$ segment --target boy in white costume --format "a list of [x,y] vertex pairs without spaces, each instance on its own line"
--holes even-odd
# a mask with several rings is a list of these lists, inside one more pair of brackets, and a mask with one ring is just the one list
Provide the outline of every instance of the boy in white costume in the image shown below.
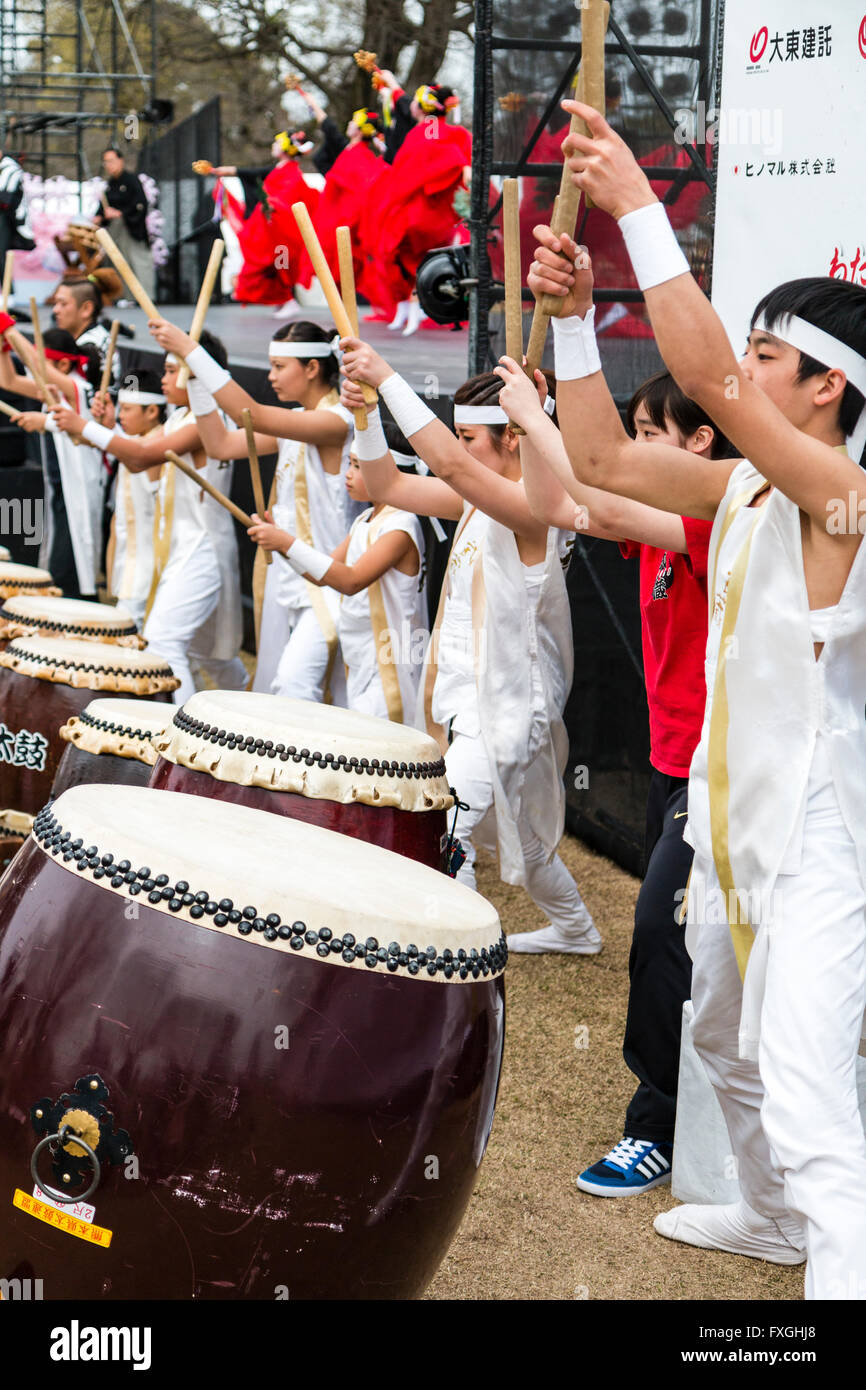
[[[141,631],[143,627],[153,574],[153,539],[155,502],[160,470],[157,466],[144,473],[134,472],[121,463],[115,479],[114,509],[106,563],[109,593],[117,599],[117,606],[128,612]],[[163,432],[166,400],[156,371],[139,370],[132,385],[125,386],[118,392],[116,412],[109,395],[94,397],[92,412],[97,423],[131,438],[159,437]]]
[[[217,411],[217,403],[239,425],[243,409],[250,409],[259,455],[279,453],[269,505],[277,525],[327,554],[342,542],[357,510],[346,495],[345,478],[352,432],[350,413],[340,405],[336,388],[338,367],[333,336],[316,324],[302,320],[280,328],[269,348],[271,384],[279,400],[300,402],[293,410],[260,405],[191,339],[164,319],[151,324],[151,330],[162,346],[185,356],[198,380],[191,397],[198,425],[209,452],[217,459],[247,458],[245,431],[227,430]],[[258,645],[258,658],[253,690],[297,698],[345,704],[345,682],[336,633],[339,599],[333,590],[315,588],[282,562],[265,568],[264,557],[258,555],[254,575]]]
[[[696,463],[681,451],[622,442],[601,393],[591,318],[567,317],[556,331],[580,365],[568,406],[582,409],[588,435],[583,480],[661,507],[713,518],[706,714],[689,786],[689,837],[695,849],[688,924],[697,930],[693,984],[695,1041],[723,1107],[744,1199],[732,1207],[683,1206],[656,1219],[656,1229],[667,1238],[791,1264],[807,1256],[806,1297],[825,1299],[866,1298],[866,1141],[858,1112],[855,1064],[866,1001],[866,844],[862,792],[866,771],[866,561],[857,519],[866,497],[866,290],[824,277],[792,281],[765,295],[754,315],[745,356],[739,367],[720,321],[690,275],[664,212],[626,145],[594,109],[570,101],[564,107],[585,119],[592,136],[570,135],[563,145],[575,183],[619,221],[665,362],[685,393],[697,400],[746,457],[741,464]],[[540,228],[533,273],[573,310],[578,248]],[[839,519],[844,499],[855,523]]]
[[[366,508],[355,520],[350,531],[332,555],[321,554],[273,524],[256,517],[248,533],[256,544],[283,552],[297,572],[304,574],[310,583],[331,588],[341,595],[337,627],[342,657],[346,667],[347,708],[401,723],[412,723],[417,702],[421,659],[427,636],[425,577],[425,543],[419,517],[379,502]],[[357,504],[371,503],[355,454],[350,457],[345,487],[350,498]]]
[[[174,703],[182,704],[196,689],[196,674],[204,669],[220,688],[241,689],[246,685],[247,674],[239,655],[242,633],[237,544],[230,514],[165,458],[168,447],[189,463],[218,477],[222,492],[230,491],[231,472],[207,457],[189,408],[187,389],[177,387],[178,359],[167,357],[161,387],[172,411],[159,438],[128,438],[94,422],[86,424],[68,411],[56,414],[62,429],[84,433],[84,437],[121,460],[133,472],[144,472],[159,464],[153,535],[154,562],[143,633],[152,649],[167,659],[182,684],[174,693]],[[225,355],[220,341],[202,332],[215,354]]]
[[[44,333],[45,371],[51,399],[41,412],[24,412],[16,422],[27,431],[51,434],[56,452],[59,493],[53,490],[48,457],[43,453],[47,525],[41,548],[41,557],[63,556],[63,562],[55,567],[56,576],[68,597],[95,598],[102,564],[102,520],[105,490],[108,478],[101,451],[78,437],[74,439],[58,430],[50,410],[52,402],[61,400],[84,421],[91,418],[90,405],[99,380],[99,358],[94,347],[79,347],[70,334],[57,328]],[[9,315],[0,316],[0,332],[30,370],[29,376],[14,371],[9,353],[0,353],[0,387],[41,401],[41,390],[35,378],[37,366],[33,347],[18,333]]]
[[468,855],[457,876],[473,888],[476,845],[498,848],[500,874],[505,882],[523,885],[550,921],[534,938],[531,949],[595,955],[602,941],[572,878],[556,851],[565,824],[562,774],[569,748],[562,715],[573,673],[571,622],[563,565],[564,536],[532,518],[520,476],[517,440],[497,402],[501,383],[490,373],[472,379],[455,393],[457,439],[384,360],[357,339],[345,339],[343,368],[349,378],[376,386],[402,432],[436,477],[400,474],[388,451],[377,412],[368,413],[368,430],[357,435],[356,447],[370,495],[400,508],[459,521],[421,683],[418,723],[439,739],[449,777],[461,800],[455,831]]

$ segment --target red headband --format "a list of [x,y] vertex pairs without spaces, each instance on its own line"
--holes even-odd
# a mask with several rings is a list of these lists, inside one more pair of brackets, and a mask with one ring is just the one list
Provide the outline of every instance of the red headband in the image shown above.
[[45,358],[52,361],[69,361],[77,364],[86,369],[89,364],[88,356],[71,353],[49,348],[44,348],[44,354]]

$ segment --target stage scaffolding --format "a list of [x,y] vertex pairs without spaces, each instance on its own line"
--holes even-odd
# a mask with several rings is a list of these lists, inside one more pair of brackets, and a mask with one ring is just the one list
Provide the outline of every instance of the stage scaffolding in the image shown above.
[[[30,173],[47,177],[62,175],[80,183],[100,172],[101,145],[111,138],[139,138],[128,129],[129,120],[150,120],[155,94],[156,70],[155,43],[155,0],[143,0],[132,15],[119,0],[87,5],[78,0],[0,0],[0,133],[6,148]],[[90,131],[98,132],[98,139],[87,139]]]
[[[571,92],[581,57],[579,4],[550,0],[528,6],[524,0],[476,0],[471,215],[469,372],[487,371],[505,347],[502,307],[501,180],[507,176],[520,178],[521,242],[524,283],[531,255],[533,224],[549,222],[561,172],[560,144],[569,127],[558,103]],[[615,545],[577,534],[568,580],[575,644],[575,679],[565,717],[571,744],[566,780],[569,828],[634,871],[640,870],[645,797],[648,783],[648,728],[641,655],[637,564],[624,562]],[[665,204],[692,269],[705,289],[709,289],[714,199],[712,146],[705,141],[717,85],[721,0],[613,0],[605,50],[609,120],[637,154]],[[589,245],[595,268],[596,323],[603,368],[621,409],[639,384],[662,366],[620,236],[613,220],[595,209],[578,224],[578,238]],[[529,334],[530,305],[525,304],[524,341]],[[550,338],[544,365],[553,365]]]

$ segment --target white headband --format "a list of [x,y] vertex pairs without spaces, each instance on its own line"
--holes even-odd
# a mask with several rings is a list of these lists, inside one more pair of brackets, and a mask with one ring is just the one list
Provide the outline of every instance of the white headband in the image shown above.
[[455,404],[454,409],[454,426],[489,425],[508,425],[508,418],[500,406],[478,406]]
[[268,358],[280,358],[284,357],[299,358],[325,357],[338,354],[339,337],[335,336],[330,342],[318,342],[286,340],[271,341],[268,348]]
[[164,395],[150,392],[133,390],[120,390],[117,399],[118,404],[136,404],[140,405],[157,404],[166,404],[166,399]]
[[[499,406],[484,406],[454,405],[454,425],[502,425],[510,423],[506,414]],[[555,409],[555,400],[549,393],[545,399],[543,408],[548,415],[552,416]]]
[[[763,313],[755,321],[753,331],[761,331],[769,333],[828,367],[843,371],[847,379],[866,399],[866,359],[849,346],[822,329],[793,314],[783,318],[784,327],[769,328]],[[853,432],[848,438],[848,453],[858,464],[866,446],[866,405],[864,405]]]
[[181,360],[177,355],[171,352],[166,352],[165,363],[168,366],[175,366],[179,367],[182,365]]

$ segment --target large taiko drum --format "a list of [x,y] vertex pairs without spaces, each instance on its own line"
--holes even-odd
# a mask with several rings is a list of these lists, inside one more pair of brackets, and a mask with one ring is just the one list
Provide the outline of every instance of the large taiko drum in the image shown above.
[[453,803],[440,750],[434,740],[413,728],[341,708],[258,693],[223,691],[196,692],[177,712],[164,737],[154,740],[159,756],[149,784],[153,787],[228,800],[312,823],[374,843],[434,867],[443,868],[447,829],[447,810]]
[[51,790],[51,798],[55,799],[71,787],[90,783],[107,783],[146,786],[157,758],[153,737],[163,733],[171,719],[171,706],[155,701],[102,698],[91,701],[81,713],[73,716],[59,729],[60,737],[66,743]]
[[10,552],[7,547],[0,545],[0,562],[5,561],[11,561],[12,557]]
[[59,596],[61,591],[54,583],[51,574],[45,570],[4,560],[0,564],[0,599],[6,599],[18,594],[24,594],[44,596]]
[[47,802],[57,767],[66,746],[59,729],[87,706],[97,692],[168,702],[179,683],[166,662],[156,654],[103,643],[43,637],[14,638],[0,654],[0,808],[36,813]]
[[404,1299],[420,1295],[437,1269],[466,1209],[491,1129],[503,1046],[505,943],[493,905],[443,874],[380,848],[308,824],[219,801],[131,787],[75,787],[38,815],[30,838],[0,884],[0,1278],[25,1268],[51,1299]]
[[36,635],[115,644],[139,650],[147,646],[129,613],[109,605],[81,600],[22,594],[2,600],[0,604],[0,640],[6,642],[10,639]]

